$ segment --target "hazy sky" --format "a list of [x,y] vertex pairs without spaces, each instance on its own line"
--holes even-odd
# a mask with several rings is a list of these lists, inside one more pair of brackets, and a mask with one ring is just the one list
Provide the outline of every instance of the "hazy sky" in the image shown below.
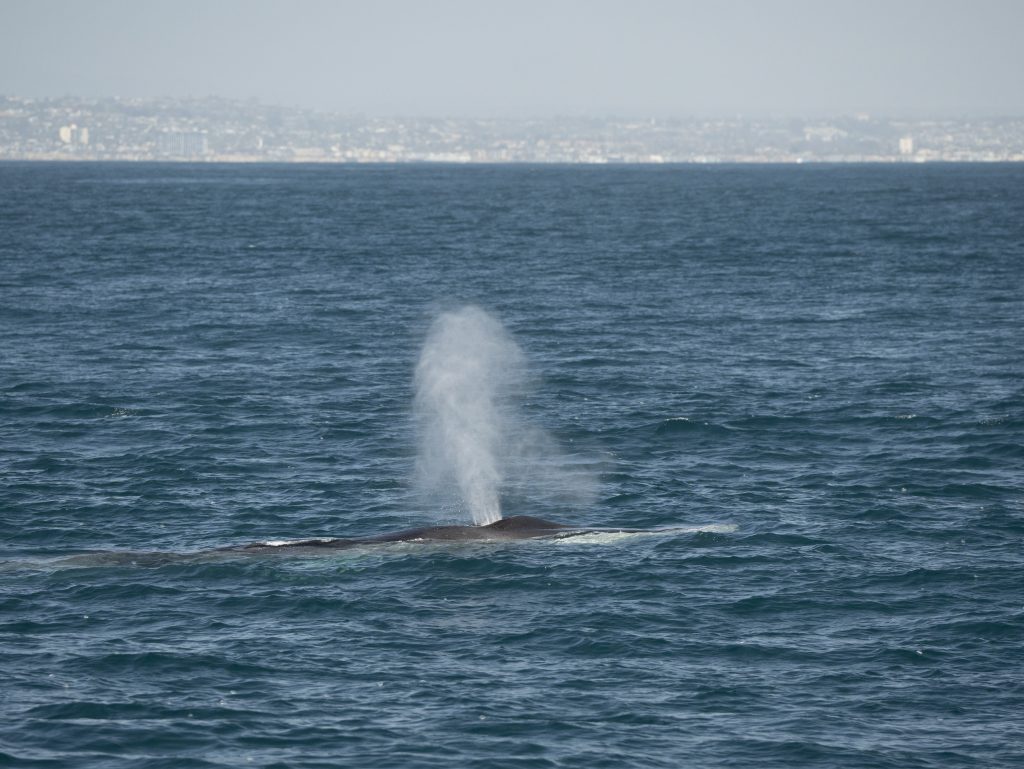
[[483,116],[615,115],[624,116],[806,116],[861,112],[891,116],[1024,115],[1024,0],[676,0],[587,0],[364,0],[290,0],[286,3],[255,0],[0,0],[0,94],[28,96],[222,96],[366,115]]

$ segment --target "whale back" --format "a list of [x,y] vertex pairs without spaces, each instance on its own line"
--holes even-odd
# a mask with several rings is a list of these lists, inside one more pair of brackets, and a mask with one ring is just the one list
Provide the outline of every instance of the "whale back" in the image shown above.
[[525,515],[517,515],[501,519],[482,528],[496,531],[525,533],[530,532],[542,532],[552,530],[563,530],[571,527],[533,516]]
[[366,537],[354,538],[329,538],[271,542],[257,542],[241,546],[220,548],[219,551],[254,553],[303,549],[343,549],[369,544],[416,541],[478,541],[542,537],[571,529],[571,527],[530,515],[518,515],[504,518],[485,526],[447,525],[421,527]]

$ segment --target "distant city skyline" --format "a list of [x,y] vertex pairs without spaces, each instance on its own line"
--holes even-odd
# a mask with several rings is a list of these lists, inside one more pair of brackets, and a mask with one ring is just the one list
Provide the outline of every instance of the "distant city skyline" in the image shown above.
[[22,160],[361,163],[441,162],[446,163],[675,163],[1024,162],[1024,117],[923,120],[891,120],[862,114],[821,119],[742,119],[490,118],[407,118],[354,116],[224,99],[32,99],[0,95],[0,160]]
[[842,4],[801,0],[637,1],[475,2],[464,0],[351,2],[239,0],[153,4],[111,0],[80,3],[51,0],[0,0],[0,94],[25,97],[170,98],[217,96],[340,114],[474,118],[609,117],[818,117],[865,114],[896,118],[1024,116],[1024,49],[1019,40],[1024,24],[1024,3],[1013,0],[912,0]]

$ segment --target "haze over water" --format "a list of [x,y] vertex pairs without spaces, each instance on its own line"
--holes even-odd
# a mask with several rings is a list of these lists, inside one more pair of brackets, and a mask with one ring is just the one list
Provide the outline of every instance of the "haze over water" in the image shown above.
[[[158,166],[0,164],[0,462],[0,658],[5,681],[0,702],[0,760],[14,766],[707,767],[1009,767],[1024,762],[1021,675],[1024,385],[1024,171],[1012,166],[732,167],[708,168]],[[453,479],[447,502],[425,493],[416,470],[424,433],[415,415],[415,380],[435,320],[468,304],[485,309],[530,377],[510,382],[514,417],[548,462],[506,461],[496,482],[503,515],[530,514],[579,526],[688,529],[655,536],[599,535],[576,541],[370,546],[319,557],[148,557],[131,553],[192,553],[263,539],[373,534],[414,525],[472,521]]]
[[198,97],[212,95],[353,115],[482,118],[568,116],[654,118],[687,117],[819,117],[867,113],[893,119],[1024,116],[1024,48],[1019,44],[1024,8],[1017,0],[862,0],[856,4],[795,0],[634,0],[630,3],[584,0],[498,2],[381,0],[371,3],[300,0],[283,3],[270,0],[179,0],[171,4],[94,0],[88,4],[35,0],[0,4],[0,94],[33,97]]

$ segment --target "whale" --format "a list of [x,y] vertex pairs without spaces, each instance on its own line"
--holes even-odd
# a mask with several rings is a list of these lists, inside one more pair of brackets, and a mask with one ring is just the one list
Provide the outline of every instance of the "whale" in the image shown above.
[[0,558],[0,570],[24,568],[116,566],[155,567],[186,562],[201,562],[226,558],[278,554],[290,554],[301,557],[328,554],[333,551],[394,543],[497,543],[516,540],[561,540],[578,537],[586,541],[585,535],[659,535],[709,533],[724,534],[736,531],[736,525],[719,523],[700,526],[657,528],[653,529],[576,527],[527,515],[514,515],[486,525],[445,525],[418,527],[363,537],[330,537],[289,540],[269,540],[193,552],[141,551],[88,551],[50,558],[6,562]]
[[220,548],[219,552],[262,553],[280,551],[342,549],[375,544],[406,542],[480,542],[564,537],[600,531],[634,532],[639,530],[615,529],[582,529],[528,515],[513,515],[485,525],[445,525],[418,527],[377,535],[353,538],[335,537],[293,540],[274,540],[250,543],[245,545]]

